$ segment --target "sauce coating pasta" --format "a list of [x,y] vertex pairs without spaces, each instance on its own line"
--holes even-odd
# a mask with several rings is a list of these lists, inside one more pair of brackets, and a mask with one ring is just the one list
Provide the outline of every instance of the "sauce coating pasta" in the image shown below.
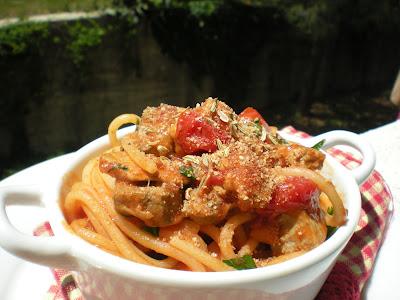
[[[209,98],[194,108],[182,108],[163,104],[145,109],[141,117],[133,114],[124,114],[111,121],[108,131],[111,146],[108,150],[87,162],[79,179],[63,188],[67,190],[61,201],[64,214],[72,231],[88,242],[112,254],[140,263],[157,267],[193,271],[224,271],[260,267],[281,262],[305,253],[322,243],[327,237],[327,226],[336,227],[345,224],[345,211],[341,199],[332,184],[319,173],[325,158],[324,154],[318,150],[287,142],[277,134],[276,128],[270,126],[254,108],[248,108],[238,116],[228,105],[217,99]],[[130,123],[136,124],[136,131],[119,139],[115,136],[119,127]]]

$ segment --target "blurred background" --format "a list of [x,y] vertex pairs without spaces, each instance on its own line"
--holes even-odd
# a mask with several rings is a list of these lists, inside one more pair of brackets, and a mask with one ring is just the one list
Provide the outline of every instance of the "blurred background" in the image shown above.
[[395,120],[398,110],[388,99],[394,81],[400,67],[400,2],[392,0],[337,1],[241,0],[138,0],[134,1],[92,0],[0,0],[0,179],[40,161],[75,150],[93,139],[106,133],[108,124],[116,115],[127,112],[140,113],[147,106],[163,102],[183,106],[192,105],[211,95],[225,101],[238,112],[248,106],[253,106],[263,114],[268,122],[279,127],[290,125],[313,134],[335,129],[345,129],[357,132],[363,132]]

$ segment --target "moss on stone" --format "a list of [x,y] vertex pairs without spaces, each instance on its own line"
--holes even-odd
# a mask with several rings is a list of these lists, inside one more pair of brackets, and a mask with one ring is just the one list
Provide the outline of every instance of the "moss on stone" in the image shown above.
[[27,22],[8,26],[0,29],[0,56],[15,55],[19,55],[26,52],[31,47],[39,47],[40,42],[48,38],[49,34],[49,27],[48,23],[31,23]]
[[78,65],[82,63],[85,57],[85,53],[91,48],[99,45],[102,41],[103,36],[107,33],[107,29],[105,26],[101,26],[99,23],[94,20],[89,21],[84,23],[79,21],[67,26],[67,30],[69,35],[69,41],[66,46],[66,48],[74,64]]

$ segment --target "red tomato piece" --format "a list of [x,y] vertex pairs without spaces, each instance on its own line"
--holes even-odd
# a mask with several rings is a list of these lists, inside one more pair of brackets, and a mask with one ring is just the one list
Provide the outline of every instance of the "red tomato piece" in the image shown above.
[[272,197],[267,210],[273,213],[283,213],[296,210],[303,209],[310,209],[314,208],[319,197],[320,192],[319,192],[318,188],[314,182],[303,177],[287,177],[285,181],[277,186],[273,192]]
[[192,110],[188,110],[180,115],[177,122],[176,135],[176,142],[181,148],[184,154],[192,154],[206,152],[212,153],[217,150],[216,142],[218,138],[223,144],[229,142],[230,138],[229,133],[213,126],[209,123],[198,113]]
[[208,178],[206,182],[206,185],[210,187],[213,186],[222,186],[224,182],[224,175],[219,172],[212,172],[210,176]]
[[251,107],[247,107],[246,109],[242,111],[239,115],[239,117],[252,120],[253,122],[255,119],[259,119],[261,124],[267,128],[268,128],[268,124],[257,110]]

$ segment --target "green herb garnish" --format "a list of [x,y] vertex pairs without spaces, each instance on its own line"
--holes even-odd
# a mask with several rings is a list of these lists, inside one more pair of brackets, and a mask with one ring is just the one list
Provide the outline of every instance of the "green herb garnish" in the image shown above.
[[333,206],[331,206],[327,208],[327,213],[332,216],[334,214],[334,210]]
[[252,256],[250,255],[244,255],[243,257],[235,258],[227,260],[223,260],[224,263],[238,270],[242,270],[251,269],[257,268],[257,267]]
[[119,163],[115,165],[110,169],[112,170],[119,169],[124,171],[128,171],[129,169],[128,167]]
[[327,225],[327,235],[326,240],[328,239],[337,231],[338,227],[334,227]]
[[261,136],[262,135],[262,131],[263,131],[261,123],[259,118],[255,118],[254,121],[253,121],[256,126],[258,132],[258,136]]
[[277,134],[276,135],[275,137],[279,144],[288,144],[288,142]]
[[195,179],[195,177],[193,167],[189,166],[181,166],[179,170],[180,170],[180,173],[188,178],[192,178]]
[[142,228],[144,229],[143,230],[153,235],[154,236],[158,237],[159,235],[159,227],[154,227],[146,226]]
[[320,141],[311,147],[312,148],[316,150],[320,150],[323,146],[324,145],[326,140],[324,139]]

